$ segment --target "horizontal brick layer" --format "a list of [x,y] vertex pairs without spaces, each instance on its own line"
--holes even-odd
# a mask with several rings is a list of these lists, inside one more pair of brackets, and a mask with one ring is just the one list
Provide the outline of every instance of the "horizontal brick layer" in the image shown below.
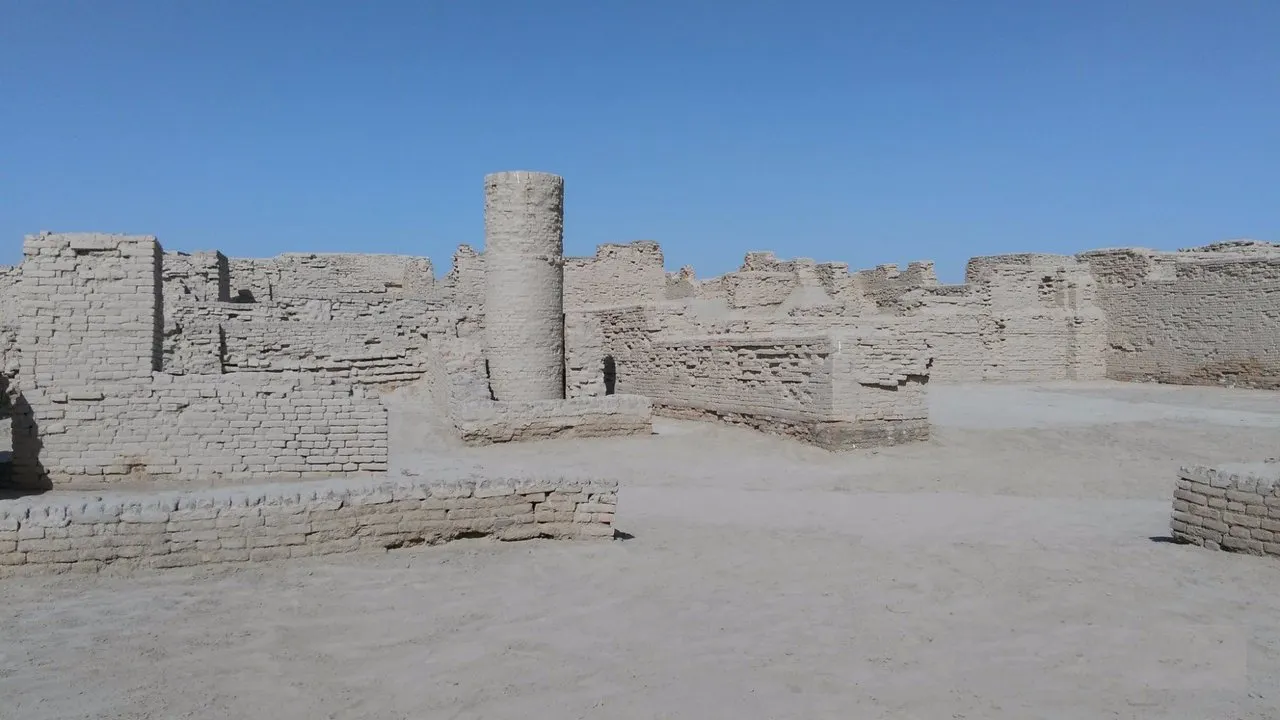
[[330,480],[187,492],[77,494],[63,493],[0,502],[0,574],[28,572],[96,571],[109,565],[158,568],[274,559],[438,543],[466,535],[490,535],[502,540],[612,537],[618,485],[611,481],[550,478],[422,481],[407,478],[399,481]]
[[1181,470],[1174,494],[1171,530],[1173,537],[1201,546],[1250,554],[1280,556],[1280,464],[1264,463],[1248,467],[1188,467]]
[[474,445],[564,437],[600,437],[652,434],[652,407],[649,399],[641,396],[612,395],[604,397],[588,397],[563,400],[520,402],[504,402],[484,401],[466,403],[454,407],[454,421],[464,442]]

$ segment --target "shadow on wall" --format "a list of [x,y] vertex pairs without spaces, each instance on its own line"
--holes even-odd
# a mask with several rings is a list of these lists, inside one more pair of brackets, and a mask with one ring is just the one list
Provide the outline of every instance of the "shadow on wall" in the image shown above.
[[616,362],[613,356],[604,356],[603,363],[603,377],[606,396],[615,394],[616,388]]
[[39,428],[31,406],[22,394],[11,390],[9,378],[0,377],[0,394],[4,404],[0,411],[0,416],[9,417],[12,442],[12,449],[7,458],[0,458],[0,499],[9,499],[41,493],[51,489],[52,485],[40,461],[42,445],[39,435]]

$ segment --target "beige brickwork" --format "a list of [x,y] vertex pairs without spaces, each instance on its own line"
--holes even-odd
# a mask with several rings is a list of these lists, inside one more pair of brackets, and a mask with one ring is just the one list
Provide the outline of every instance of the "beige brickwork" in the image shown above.
[[197,314],[178,311],[227,303],[226,261],[215,253],[188,256],[166,255],[153,236],[44,233],[28,237],[17,296],[21,319],[17,338],[18,370],[13,381],[13,475],[27,485],[170,479],[173,483],[208,477],[234,479],[285,478],[385,471],[387,464],[386,412],[377,397],[353,383],[318,373],[224,375],[220,360],[223,340],[218,323],[191,324],[193,342],[166,347],[165,336],[188,330],[166,323],[166,310],[189,322]]
[[1213,467],[1199,466],[1185,467],[1180,470],[1174,495],[1171,528],[1174,538],[1206,547],[1262,555],[1280,556],[1280,462],[1226,464]]
[[1280,246],[1254,242],[1228,242],[1176,253],[1164,253],[1141,249],[1103,250],[1082,254],[1098,282],[1100,304],[1107,315],[1106,362],[1108,378],[1130,381],[1155,381],[1186,384],[1213,384],[1280,389]]
[[189,492],[111,493],[59,493],[0,503],[0,574],[95,571],[108,567],[168,568],[202,564],[269,560],[365,550],[374,551],[445,541],[464,535],[488,535],[504,540],[546,538],[612,538],[618,485],[606,479],[520,478],[368,481],[336,480]]
[[400,255],[292,253],[264,259],[228,258],[215,251],[165,252],[153,236],[39,233],[26,239],[22,266],[0,269],[0,359],[16,476],[36,482],[292,478],[321,474],[380,473],[387,467],[387,418],[379,394],[402,385],[427,384],[432,407],[469,443],[649,432],[651,412],[718,418],[840,447],[899,442],[927,436],[927,383],[1121,379],[1280,387],[1280,246],[1251,242],[1224,243],[1172,254],[1130,248],[1077,255],[1016,254],[972,258],[963,284],[941,284],[929,261],[851,271],[845,263],[779,258],[767,250],[747,253],[737,271],[702,280],[689,267],[667,274],[660,245],[651,241],[600,245],[592,257],[563,258],[564,180],[552,174],[520,171],[487,175],[485,252],[459,245],[449,272],[437,281],[429,258]]

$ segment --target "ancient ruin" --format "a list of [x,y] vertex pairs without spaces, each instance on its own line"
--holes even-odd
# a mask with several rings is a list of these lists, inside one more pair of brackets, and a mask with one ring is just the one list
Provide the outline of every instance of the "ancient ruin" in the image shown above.
[[[390,468],[387,393],[411,387],[459,443],[482,445],[553,438],[648,435],[654,415],[741,424],[836,451],[924,441],[930,436],[927,388],[936,383],[1117,380],[1280,389],[1280,246],[1253,242],[1224,243],[1173,253],[1126,248],[1070,256],[1027,254],[973,258],[962,285],[939,284],[930,262],[852,271],[844,264],[748,253],[739,271],[700,280],[689,267],[669,274],[658,243],[600,245],[594,257],[563,257],[564,180],[541,172],[506,172],[485,177],[485,245],[481,253],[463,244],[442,279],[428,258],[361,254],[288,254],[265,260],[165,251],[155,237],[45,232],[25,238],[23,264],[1,270],[0,349],[12,439],[9,485],[82,494],[0,500],[0,565],[95,569],[114,562],[172,565],[267,558],[435,541],[473,532],[505,538],[611,536],[617,485],[600,477],[403,477]],[[1235,508],[1232,487],[1185,473],[1173,525],[1179,535],[1225,547],[1279,553],[1273,536],[1280,508],[1252,484],[1261,500]],[[1233,522],[1249,528],[1233,545]]]

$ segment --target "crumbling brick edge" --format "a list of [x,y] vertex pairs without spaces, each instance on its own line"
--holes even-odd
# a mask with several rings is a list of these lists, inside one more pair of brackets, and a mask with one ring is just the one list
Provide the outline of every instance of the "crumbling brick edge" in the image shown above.
[[552,478],[472,478],[445,481],[342,479],[191,491],[119,492],[84,493],[82,499],[71,492],[0,501],[0,577],[17,574],[114,569],[185,567],[202,564],[270,560],[366,550],[382,550],[483,535],[506,541],[539,538],[612,538],[617,495],[616,481]]
[[1194,466],[1181,468],[1174,495],[1171,532],[1174,539],[1210,548],[1259,555],[1280,556],[1280,463],[1262,463],[1226,465],[1216,467]]

